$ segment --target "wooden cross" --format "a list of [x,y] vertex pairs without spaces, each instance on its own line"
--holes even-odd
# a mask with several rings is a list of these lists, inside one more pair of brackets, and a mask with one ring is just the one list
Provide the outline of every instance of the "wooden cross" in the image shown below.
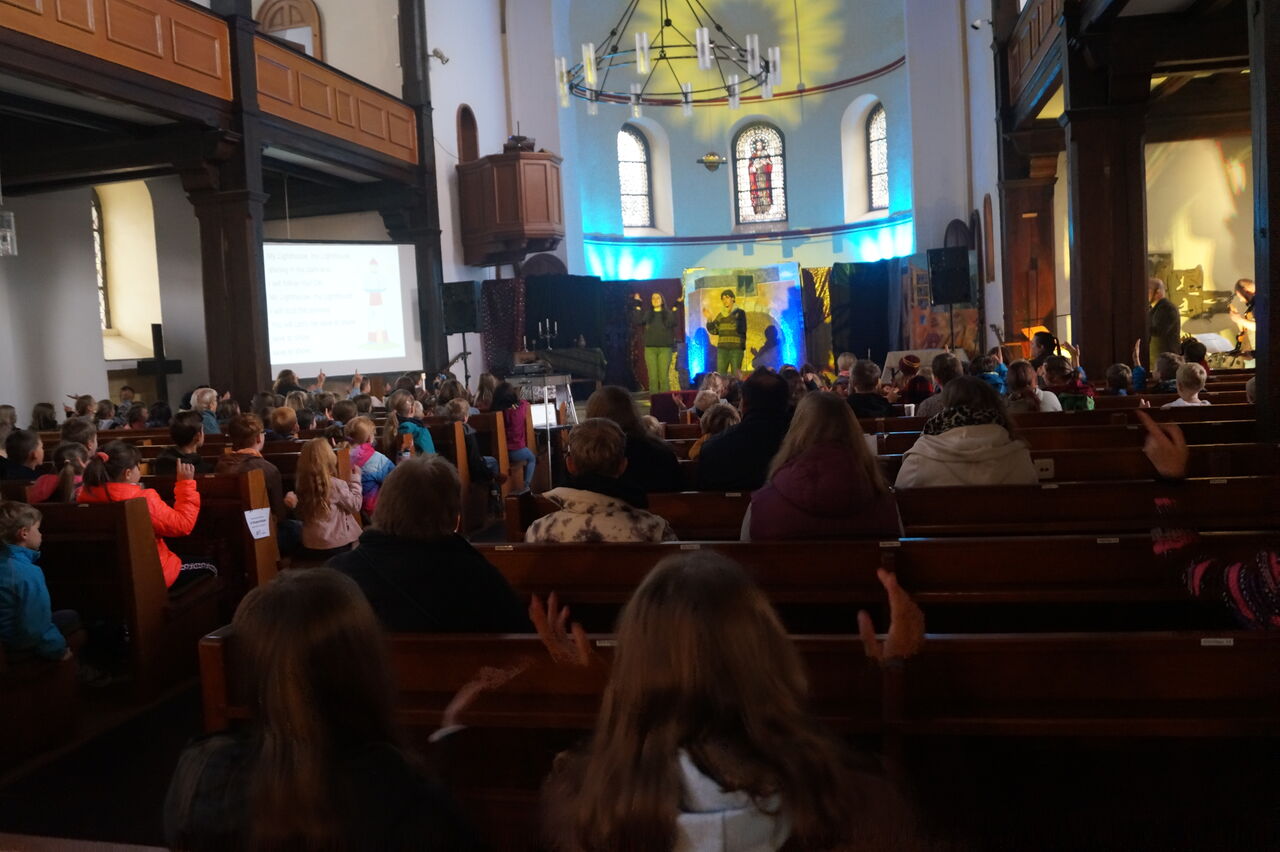
[[154,377],[156,390],[156,399],[168,402],[167,375],[182,373],[183,369],[181,360],[165,360],[162,326],[158,324],[152,324],[153,357],[149,359],[139,359],[137,363],[138,374],[145,376],[149,375]]

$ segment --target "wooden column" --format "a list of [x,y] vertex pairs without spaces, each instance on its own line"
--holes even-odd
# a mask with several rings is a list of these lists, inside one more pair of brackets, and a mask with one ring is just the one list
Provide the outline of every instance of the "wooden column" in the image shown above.
[[[227,17],[230,32],[232,62],[236,69],[235,87],[236,116],[232,133],[222,135],[217,145],[194,160],[177,164],[185,187],[194,206],[200,230],[205,311],[210,383],[220,391],[228,391],[245,406],[255,392],[269,386],[271,376],[263,250],[264,193],[255,58],[252,44],[257,24],[242,13]],[[240,0],[222,0],[226,8],[243,12],[248,5]]]
[[1272,443],[1280,443],[1280,344],[1274,331],[1280,328],[1280,299],[1275,298],[1275,286],[1280,275],[1280,235],[1271,233],[1271,222],[1280,223],[1280,168],[1274,161],[1280,157],[1280,11],[1271,0],[1250,0],[1249,7],[1251,101],[1255,192],[1255,278],[1257,293],[1255,304],[1260,430],[1262,439]]
[[403,99],[414,109],[417,116],[420,161],[414,195],[416,203],[409,207],[382,211],[391,238],[398,242],[414,243],[417,270],[423,363],[424,370],[440,369],[449,360],[447,342],[443,323],[441,233],[429,72],[429,47],[427,42],[426,5],[422,0],[399,0],[400,61],[403,72]]
[[1031,178],[1003,180],[1000,185],[1004,235],[1004,304],[1006,340],[1023,340],[1023,329],[1042,324],[1053,331],[1056,311],[1056,274],[1054,228],[1054,189],[1057,182],[1055,173],[1057,160],[1056,156],[1033,158]]

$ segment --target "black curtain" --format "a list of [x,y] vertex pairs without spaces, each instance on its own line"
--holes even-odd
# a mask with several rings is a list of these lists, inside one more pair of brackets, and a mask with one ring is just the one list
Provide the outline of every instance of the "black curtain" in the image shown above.
[[550,320],[558,324],[558,334],[552,346],[556,348],[569,348],[575,345],[578,337],[584,336],[588,348],[604,348],[605,334],[603,319],[603,286],[600,278],[591,276],[555,275],[538,275],[525,278],[524,335],[528,337],[529,350],[542,348],[542,343],[537,340],[539,321]]
[[847,351],[882,365],[888,352],[899,348],[900,332],[901,268],[897,258],[871,263],[838,263],[833,265],[830,282],[832,347],[836,354]]

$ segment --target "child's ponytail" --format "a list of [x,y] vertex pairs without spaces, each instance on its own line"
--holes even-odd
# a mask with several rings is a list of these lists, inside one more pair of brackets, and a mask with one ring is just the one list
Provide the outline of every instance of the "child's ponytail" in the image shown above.
[[122,481],[126,473],[140,463],[140,453],[133,445],[122,441],[112,441],[100,450],[95,457],[90,459],[84,470],[83,485],[89,488],[103,487],[110,482]]
[[76,478],[84,473],[89,457],[89,452],[84,445],[74,442],[62,442],[53,453],[54,468],[58,471],[58,482],[53,493],[49,499],[52,502],[69,503],[75,499],[77,486]]

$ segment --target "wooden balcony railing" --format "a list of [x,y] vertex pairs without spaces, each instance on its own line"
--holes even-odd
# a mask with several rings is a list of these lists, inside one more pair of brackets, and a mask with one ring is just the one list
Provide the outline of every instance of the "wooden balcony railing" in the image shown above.
[[223,20],[192,5],[174,0],[0,0],[0,28],[8,29],[79,52],[228,101],[232,99],[232,74],[227,23]]
[[1020,16],[1009,43],[1007,52],[1010,102],[1016,104],[1034,73],[1060,33],[1065,0],[1030,0]]
[[411,164],[419,162],[416,115],[408,105],[378,90],[354,80],[302,54],[259,36],[255,43],[259,107],[263,112],[348,141]]

